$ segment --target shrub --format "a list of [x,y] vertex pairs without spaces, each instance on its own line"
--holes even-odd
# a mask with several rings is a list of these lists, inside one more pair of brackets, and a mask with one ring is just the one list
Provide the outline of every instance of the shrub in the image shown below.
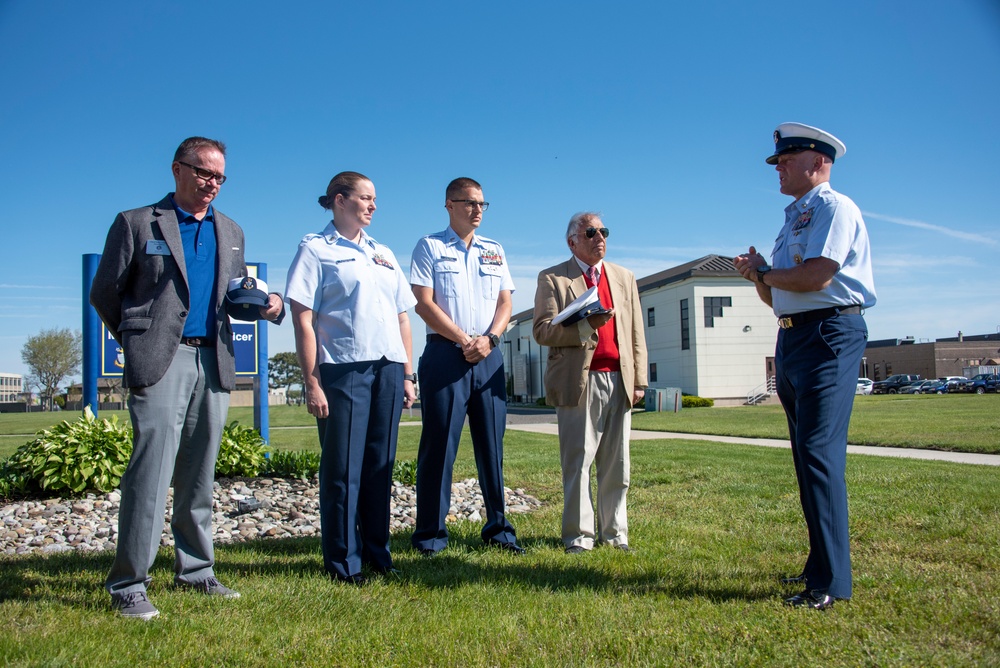
[[396,460],[393,469],[393,479],[405,485],[415,485],[416,481],[416,462],[413,460]]
[[297,451],[286,451],[275,450],[266,461],[262,473],[277,477],[290,477],[306,479],[313,477],[318,472],[320,463],[320,454],[303,450]]
[[0,464],[0,499],[11,499],[22,496],[28,491],[29,485],[29,481],[27,477],[11,466],[9,458]]
[[710,398],[705,398],[697,396],[692,396],[686,395],[682,397],[682,408],[714,407],[714,400]]
[[546,403],[546,399],[544,396],[538,398],[535,403],[539,406],[544,408],[547,404]]
[[225,427],[221,438],[220,449],[216,466],[216,475],[228,477],[256,477],[265,468],[265,454],[268,447],[258,432],[251,428],[240,426],[236,420]]
[[75,422],[64,421],[49,430],[41,430],[35,439],[18,448],[4,465],[4,479],[13,492],[27,492],[33,486],[45,491],[79,493],[89,489],[107,493],[117,487],[128,463],[132,448],[131,428],[126,424],[119,424],[117,417],[97,420],[88,406],[83,416]]

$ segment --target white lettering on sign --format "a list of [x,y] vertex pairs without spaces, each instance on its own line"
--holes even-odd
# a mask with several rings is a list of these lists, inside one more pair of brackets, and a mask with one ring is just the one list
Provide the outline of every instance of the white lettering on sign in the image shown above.
[[234,333],[233,338],[234,341],[238,341],[253,342],[253,334],[249,333],[245,334],[241,333]]

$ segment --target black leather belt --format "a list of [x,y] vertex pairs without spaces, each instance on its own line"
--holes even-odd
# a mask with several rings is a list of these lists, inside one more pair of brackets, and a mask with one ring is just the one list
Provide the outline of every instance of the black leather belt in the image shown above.
[[214,347],[215,343],[214,340],[206,337],[182,337],[181,340],[182,344],[193,347]]
[[861,306],[857,305],[852,305],[848,306],[833,307],[813,310],[779,317],[778,324],[782,329],[786,329],[812,322],[823,320],[843,314],[844,315],[861,314],[862,310]]
[[441,335],[434,333],[427,335],[427,342],[455,344],[455,342]]

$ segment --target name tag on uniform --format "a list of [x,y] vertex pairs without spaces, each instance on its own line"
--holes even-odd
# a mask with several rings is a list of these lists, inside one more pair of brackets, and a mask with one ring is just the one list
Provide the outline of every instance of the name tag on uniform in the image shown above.
[[167,256],[171,255],[170,249],[165,241],[157,240],[148,240],[146,246],[146,253],[149,255],[158,255]]

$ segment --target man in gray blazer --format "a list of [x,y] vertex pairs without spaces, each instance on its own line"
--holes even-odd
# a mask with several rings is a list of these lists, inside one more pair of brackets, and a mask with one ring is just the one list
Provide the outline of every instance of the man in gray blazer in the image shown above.
[[[177,188],[156,204],[119,213],[111,227],[91,289],[90,302],[125,351],[124,379],[131,392],[129,407],[134,433],[133,453],[123,477],[116,559],[105,583],[114,605],[124,617],[148,620],[159,614],[146,595],[149,573],[160,544],[168,487],[174,483],[172,528],[175,542],[175,585],[226,598],[236,598],[240,595],[215,579],[212,522],[214,468],[235,378],[232,329],[223,304],[230,280],[246,276],[243,230],[211,205],[225,179],[225,145],[218,141],[193,136],[180,144],[171,167]],[[284,314],[281,295],[269,294],[267,307],[259,307],[260,318],[280,322]]]
[[[632,407],[642,398],[647,384],[647,356],[637,284],[633,272],[604,260],[609,232],[596,212],[580,212],[571,217],[565,236],[573,257],[539,273],[535,296],[533,318],[533,336],[540,345],[549,347],[545,377],[546,402],[556,407],[564,491],[562,537],[567,554],[577,554],[592,550],[596,541],[629,553],[626,500],[630,479],[629,445]],[[577,298],[593,287],[605,312],[593,314],[567,326],[553,320]],[[597,528],[591,496],[590,467],[596,466],[597,488]]]

